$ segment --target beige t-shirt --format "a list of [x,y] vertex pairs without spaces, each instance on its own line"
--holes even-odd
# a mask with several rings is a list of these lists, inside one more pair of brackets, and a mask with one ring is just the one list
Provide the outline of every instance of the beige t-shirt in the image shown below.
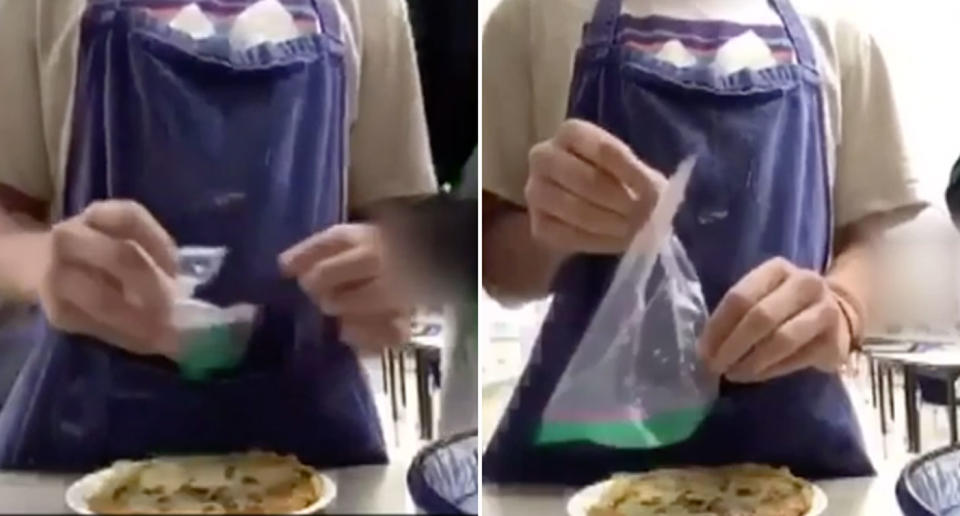
[[[345,28],[348,68],[349,141],[348,186],[350,208],[359,208],[380,200],[431,193],[436,190],[414,47],[405,0],[336,0]],[[0,182],[40,200],[50,201],[53,218],[59,213],[71,127],[71,112],[76,79],[80,22],[87,0],[0,0],[0,89],[4,100],[0,102]]]
[[[503,0],[491,15],[484,31],[482,84],[483,92],[483,189],[523,206],[523,190],[527,175],[527,154],[532,145],[551,137],[565,117],[575,52],[580,44],[583,24],[591,18],[597,0]],[[823,80],[829,169],[832,186],[836,228],[870,215],[922,204],[916,191],[916,179],[911,175],[888,71],[881,53],[871,36],[847,21],[810,12],[801,6],[799,10],[812,41]],[[745,25],[783,25],[766,0],[624,0],[624,11],[638,17],[657,15],[686,20],[723,20]]]

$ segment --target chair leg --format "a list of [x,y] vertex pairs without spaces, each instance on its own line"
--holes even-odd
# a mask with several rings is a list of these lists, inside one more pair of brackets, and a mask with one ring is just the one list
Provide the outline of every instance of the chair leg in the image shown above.
[[947,382],[947,414],[949,426],[950,444],[953,445],[957,443],[958,439],[957,416],[956,412],[957,404],[955,384],[956,378],[950,377]]
[[431,384],[430,380],[431,374],[431,367],[425,367],[426,372],[424,382],[425,382],[424,409],[425,431],[425,439],[431,442],[434,438],[434,426],[433,409],[431,391]]
[[429,381],[427,367],[421,350],[417,349],[415,352],[415,364],[417,384],[417,397],[421,439],[430,440],[430,423],[428,419],[427,407],[430,402],[429,387]]
[[[887,383],[888,387],[887,391],[890,393],[894,393],[893,384],[893,369],[891,366],[887,371]],[[895,420],[895,403],[894,396],[890,395],[889,398],[889,402],[890,420],[893,421]]]
[[878,383],[877,381],[878,403],[878,409],[881,433],[882,435],[886,436],[887,432],[886,406],[884,383],[882,380],[882,376],[883,370],[882,366],[878,363],[877,367]]
[[382,372],[382,382],[384,394],[385,393],[389,394],[388,375],[387,355],[387,351],[383,351],[380,355]]
[[393,356],[393,352],[388,350],[387,352],[387,356],[389,375],[389,386],[391,402],[392,416],[394,423],[399,421],[398,409],[396,395],[396,385],[395,370]]
[[402,404],[405,409],[407,405],[406,384],[406,374],[405,362],[404,358],[405,354],[403,350],[399,350],[395,353],[397,353],[399,369],[399,376],[401,396]]

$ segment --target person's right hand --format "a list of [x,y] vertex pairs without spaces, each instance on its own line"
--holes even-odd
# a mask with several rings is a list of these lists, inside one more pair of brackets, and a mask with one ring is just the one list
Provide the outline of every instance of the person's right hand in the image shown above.
[[133,353],[144,355],[163,355],[173,358],[176,352],[176,335],[169,321],[174,296],[173,279],[176,273],[176,249],[173,240],[143,206],[132,201],[110,200],[92,204],[82,213],[54,226],[51,232],[51,258],[40,288],[40,302],[52,326],[66,332],[92,336]]
[[568,253],[616,254],[625,251],[633,237],[647,220],[666,181],[663,175],[641,162],[626,144],[598,126],[579,120],[568,120],[563,123],[554,137],[533,147],[529,155],[530,171],[525,191],[533,236],[553,249]]

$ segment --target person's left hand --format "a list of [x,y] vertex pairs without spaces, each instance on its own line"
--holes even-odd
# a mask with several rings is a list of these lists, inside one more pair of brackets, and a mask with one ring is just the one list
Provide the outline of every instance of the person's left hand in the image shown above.
[[705,326],[700,342],[700,352],[711,369],[732,381],[743,383],[764,381],[811,367],[827,372],[835,372],[846,362],[851,344],[850,332],[837,297],[825,279],[814,271],[800,269],[783,258],[773,258],[749,273],[726,294]]
[[373,350],[404,344],[409,338],[413,308],[387,258],[386,248],[379,227],[369,224],[341,224],[312,236],[281,254],[279,258],[281,269],[285,275],[297,278],[300,286],[322,312],[340,320],[340,339],[360,349]]

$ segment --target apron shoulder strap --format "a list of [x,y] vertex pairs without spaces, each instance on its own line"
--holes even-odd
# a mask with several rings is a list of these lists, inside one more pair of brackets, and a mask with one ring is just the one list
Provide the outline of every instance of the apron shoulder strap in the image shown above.
[[784,24],[784,27],[794,47],[796,53],[798,64],[813,71],[817,72],[817,66],[812,43],[804,26],[799,14],[789,0],[770,0],[770,4],[780,17]]
[[622,0],[597,0],[592,20],[586,30],[585,37],[585,41],[594,42],[607,42],[612,43],[616,34],[616,25],[622,9]]
[[338,40],[343,40],[341,32],[341,22],[340,15],[334,2],[327,0],[311,0],[318,17],[318,21],[322,31]]

